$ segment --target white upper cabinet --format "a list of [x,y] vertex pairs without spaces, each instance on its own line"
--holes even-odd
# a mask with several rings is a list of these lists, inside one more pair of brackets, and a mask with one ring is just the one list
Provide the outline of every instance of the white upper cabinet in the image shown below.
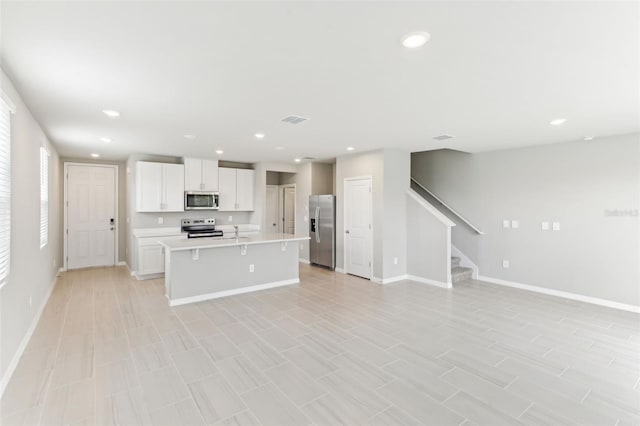
[[247,169],[219,168],[219,211],[249,211],[253,210],[255,171]]
[[136,212],[179,212],[184,211],[184,165],[180,164],[156,163],[139,161],[136,165]]
[[184,158],[185,188],[186,191],[218,191],[219,187],[218,182],[218,160],[212,160],[189,158]]

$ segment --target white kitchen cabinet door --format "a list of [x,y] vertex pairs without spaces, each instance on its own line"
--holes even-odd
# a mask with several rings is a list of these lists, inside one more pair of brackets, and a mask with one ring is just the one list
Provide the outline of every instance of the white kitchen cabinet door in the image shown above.
[[137,162],[136,169],[136,181],[137,185],[136,196],[136,212],[153,212],[162,210],[162,164],[150,162]]
[[[199,159],[189,158],[184,158],[185,182],[185,191],[202,191],[203,189],[202,174],[203,176],[203,160]],[[217,182],[217,175],[216,180]]]
[[202,190],[207,191],[219,191],[219,185],[218,160],[201,160],[202,182]]
[[159,243],[148,245],[141,244],[138,248],[138,269],[136,272],[138,276],[142,276],[154,274],[164,273],[164,257],[163,248]]
[[255,173],[254,170],[244,169],[237,169],[237,174],[236,181],[237,179],[236,194],[236,210],[247,211],[253,210],[254,188]]
[[219,188],[219,211],[232,211],[236,210],[236,169],[230,168],[219,168],[218,173],[219,178],[218,182]]
[[185,177],[184,170],[184,165],[180,164],[162,164],[162,172],[163,194],[162,211],[167,211],[180,212],[184,211],[184,181]]

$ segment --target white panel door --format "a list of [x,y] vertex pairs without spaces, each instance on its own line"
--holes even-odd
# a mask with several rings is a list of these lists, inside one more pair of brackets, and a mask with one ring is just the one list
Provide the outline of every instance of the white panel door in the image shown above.
[[203,190],[203,178],[202,180],[203,171],[202,167],[203,165],[203,161],[199,159],[189,158],[184,158],[184,166],[185,178],[184,176],[185,190],[188,191],[199,191]]
[[254,170],[244,169],[237,169],[237,191],[236,196],[237,210],[248,211],[253,210],[254,188],[254,182],[255,174]]
[[218,160],[202,160],[202,190],[207,191],[219,191],[218,177]]
[[266,190],[266,203],[265,224],[265,228],[268,232],[272,232],[277,233],[279,228],[278,224],[279,220],[278,219],[279,215],[278,210],[278,186],[274,185],[267,185]]
[[295,235],[295,187],[283,187],[283,194],[284,204],[283,213],[284,211],[283,217],[284,233]]
[[219,211],[232,211],[236,210],[236,169],[230,168],[219,168]]
[[67,169],[67,228],[68,232],[67,241],[67,268],[72,269],[103,266],[112,266],[115,262],[115,171],[114,167],[69,165]]
[[345,180],[345,194],[344,198],[345,210],[345,250],[346,258],[345,271],[350,274],[356,275],[365,278],[371,278],[371,252],[372,254],[371,221],[372,200],[371,191],[372,186],[370,177],[361,179]]
[[137,162],[136,169],[136,212],[154,212],[162,210],[162,164],[150,162]]
[[185,179],[184,165],[180,164],[162,164],[162,181],[163,193],[162,210],[167,211],[180,212],[184,211],[184,177]]

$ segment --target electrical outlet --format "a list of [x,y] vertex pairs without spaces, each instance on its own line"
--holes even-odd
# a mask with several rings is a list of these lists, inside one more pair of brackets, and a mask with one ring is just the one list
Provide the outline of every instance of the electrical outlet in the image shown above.
[[502,267],[506,269],[507,269],[510,267],[510,263],[509,260],[503,260],[502,263]]
[[128,217],[126,217],[126,223],[129,224],[130,222],[130,218]]
[[548,230],[550,229],[549,224],[549,222],[547,221],[543,221],[541,224],[541,229],[544,230]]
[[553,231],[560,231],[561,227],[560,228],[560,223],[558,222],[553,222],[552,227]]
[[28,299],[28,305],[30,309],[32,306],[32,296],[30,295]]
[[304,216],[304,222],[307,222],[308,220],[308,216]]
[[164,221],[163,217],[158,217],[158,224],[163,224],[164,222]]
[[395,266],[396,265],[398,264],[398,258],[396,257],[394,257],[393,261]]
[[512,220],[511,223],[511,228],[514,229],[518,229],[519,227],[519,221],[517,220]]
[[55,259],[53,259],[53,267],[55,268],[57,264],[57,260]]
[[254,272],[254,264],[250,264],[249,267],[249,272]]
[[506,219],[504,219],[503,222],[503,228],[509,228],[510,226],[510,221]]
[[232,222],[233,218],[232,216],[228,216],[228,221],[231,222]]

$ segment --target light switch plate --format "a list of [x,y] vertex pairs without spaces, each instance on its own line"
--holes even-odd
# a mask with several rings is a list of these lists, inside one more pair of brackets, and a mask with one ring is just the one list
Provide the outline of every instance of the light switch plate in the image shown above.
[[232,222],[233,218],[232,216],[228,216],[228,221],[231,222]]
[[519,221],[517,220],[512,220],[511,223],[511,228],[516,229],[520,228],[519,227]]
[[550,229],[549,224],[549,222],[547,221],[543,221],[541,224],[541,229],[544,230],[548,230]]
[[503,228],[509,228],[510,226],[510,221],[506,219],[504,220],[503,221]]
[[509,260],[503,260],[502,263],[502,267],[506,269],[507,269],[510,267],[510,263]]
[[304,222],[307,222],[308,220],[308,216],[304,216]]
[[553,222],[552,227],[553,231],[558,231],[562,228],[560,228],[560,223],[558,222]]
[[163,224],[164,222],[163,217],[158,217],[158,224]]

